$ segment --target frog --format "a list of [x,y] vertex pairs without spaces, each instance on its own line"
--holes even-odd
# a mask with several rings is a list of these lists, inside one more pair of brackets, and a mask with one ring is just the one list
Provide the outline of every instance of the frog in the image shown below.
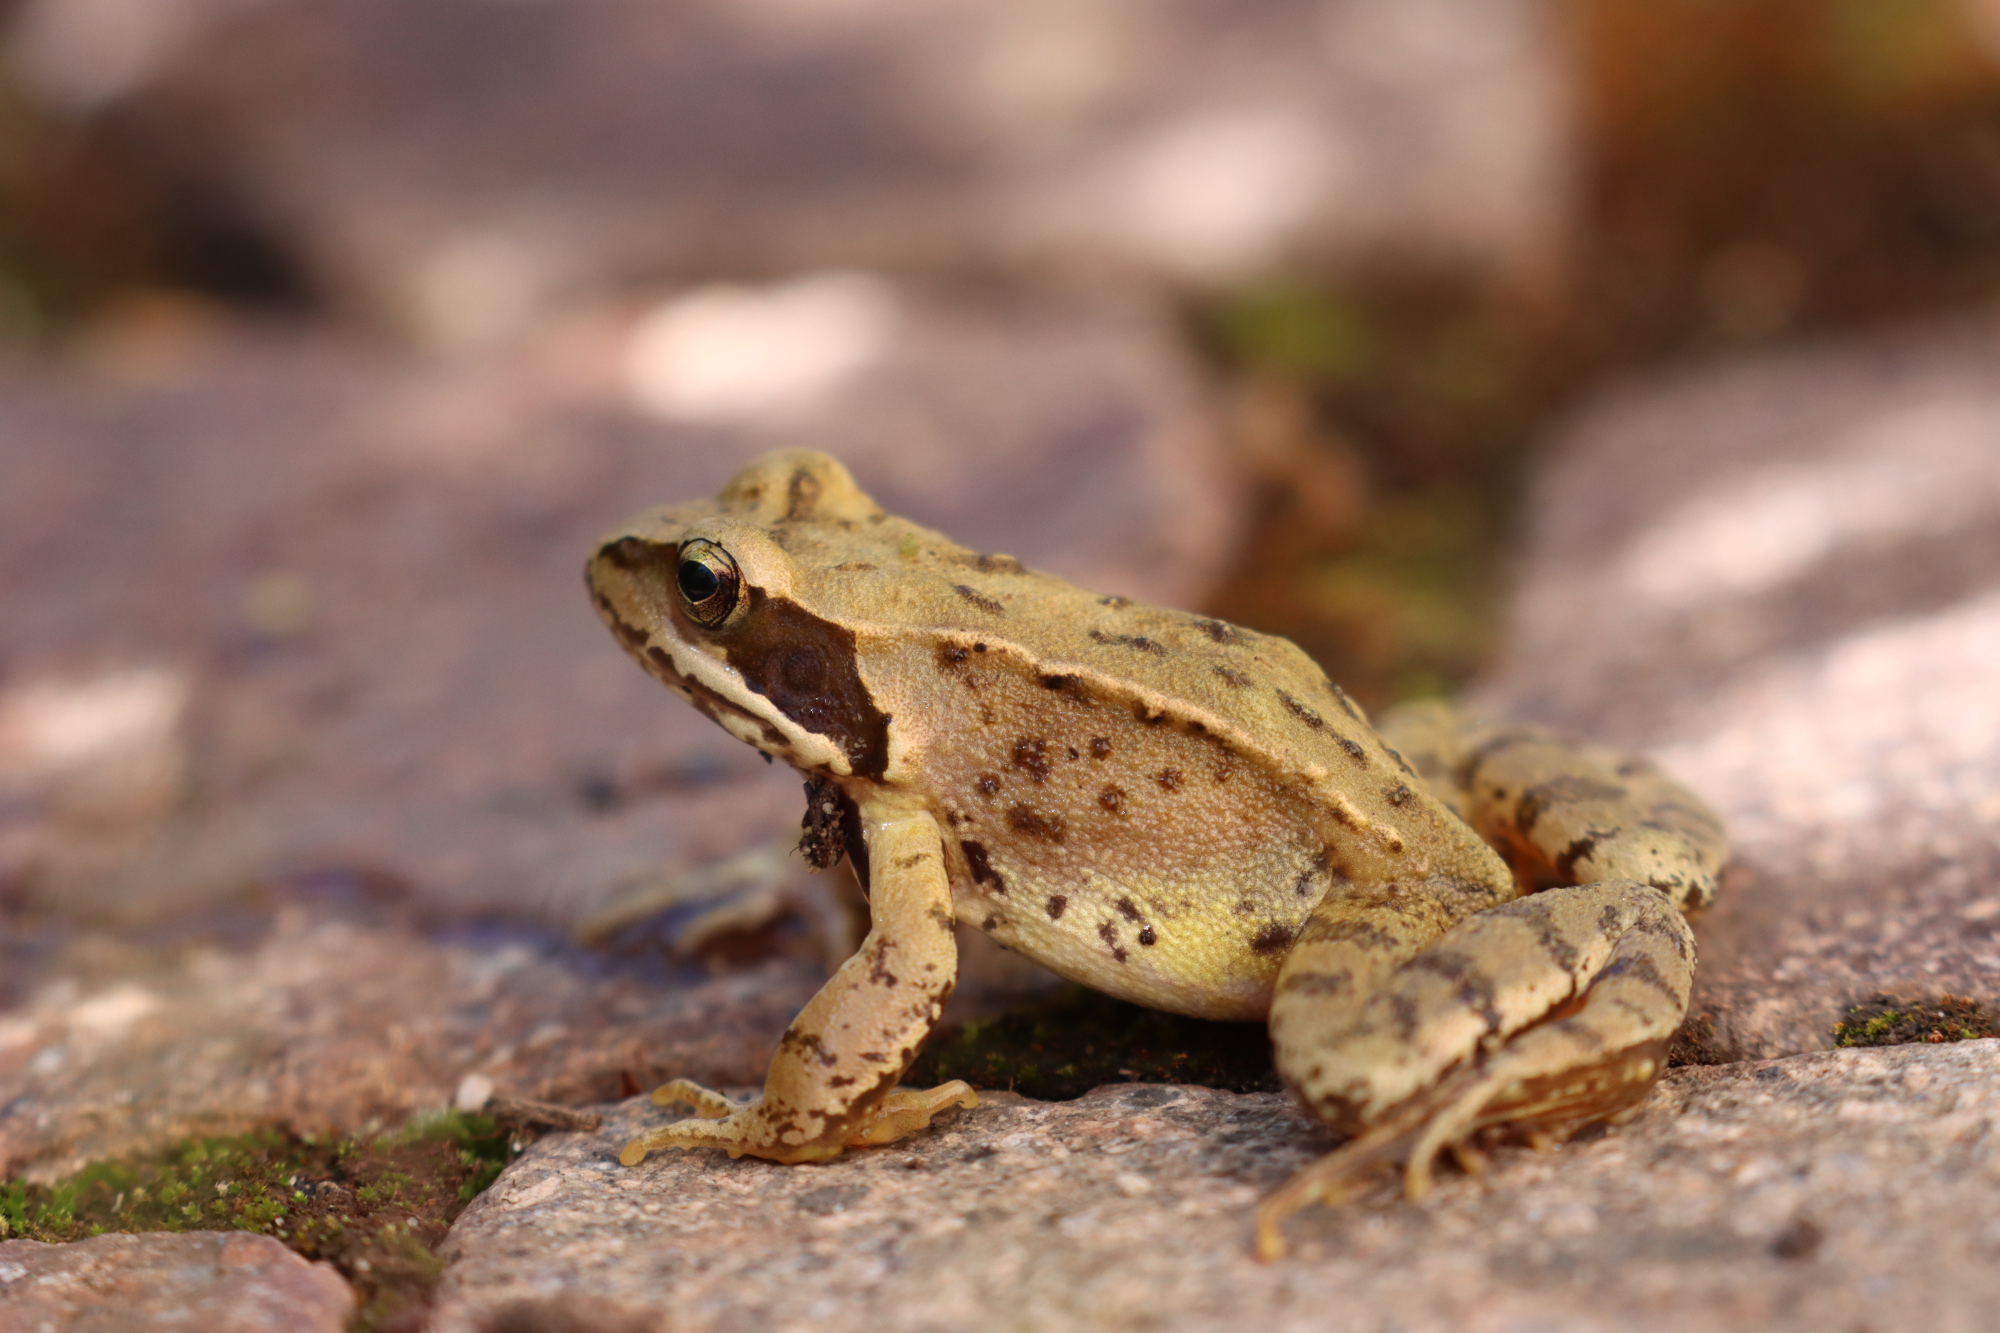
[[1696,950],[1687,915],[1712,902],[1728,850],[1721,819],[1691,791],[1643,758],[1423,702],[1386,713],[1377,723],[1292,642],[1216,618],[1092,592],[883,511],[835,458],[789,449],[750,462],[713,498],[646,510],[601,540],[585,571],[594,607],[638,664],[730,733],[806,778],[805,852],[817,866],[848,858],[868,895],[869,931],[780,1037],[761,1093],[745,1104],[683,1079],[655,1090],[654,1103],[694,1108],[623,1146],[627,1167],[662,1149],[714,1149],[794,1165],[915,1134],[948,1110],[978,1105],[969,1085],[899,1086],[954,988],[958,928],[973,930],[1069,979],[1136,1004],[1200,1018],[1265,1023],[1276,1069],[1304,1109],[1345,1140],[1264,1199],[1253,1222],[1257,1253],[1281,1256],[1286,1218],[1310,1204],[1343,1202],[1380,1171],[1400,1169],[1407,1196],[1423,1198],[1442,1156],[1476,1172],[1497,1140],[1553,1145],[1586,1126],[1629,1119],[1659,1076],[1689,1004]]

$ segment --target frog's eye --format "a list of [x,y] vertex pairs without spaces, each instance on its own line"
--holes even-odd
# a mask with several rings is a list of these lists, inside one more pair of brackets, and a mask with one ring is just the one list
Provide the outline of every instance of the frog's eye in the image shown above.
[[704,538],[684,542],[680,548],[676,582],[683,608],[691,620],[706,628],[717,628],[728,619],[739,603],[741,591],[741,576],[735,561],[722,547]]

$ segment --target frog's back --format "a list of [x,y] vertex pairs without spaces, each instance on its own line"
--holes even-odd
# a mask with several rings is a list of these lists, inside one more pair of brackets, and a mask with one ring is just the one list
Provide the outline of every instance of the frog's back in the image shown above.
[[924,793],[944,829],[961,918],[1073,978],[1144,1003],[1214,1016],[1258,1017],[1299,921],[1330,890],[1442,873],[1490,881],[1498,861],[1377,736],[1358,707],[1293,643],[1209,618],[1089,592],[881,511],[830,458],[805,453],[773,456],[741,475],[716,499],[663,512],[663,527],[720,515],[755,524],[784,550],[793,568],[789,596],[804,611],[852,630],[859,674],[896,738],[882,781]]

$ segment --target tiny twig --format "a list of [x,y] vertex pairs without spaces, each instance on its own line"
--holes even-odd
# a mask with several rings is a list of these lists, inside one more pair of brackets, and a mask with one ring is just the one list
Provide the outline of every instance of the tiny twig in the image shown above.
[[489,1099],[482,1111],[497,1121],[518,1127],[578,1132],[593,1132],[602,1125],[602,1116],[595,1111],[581,1110],[550,1103],[508,1098],[496,1095]]

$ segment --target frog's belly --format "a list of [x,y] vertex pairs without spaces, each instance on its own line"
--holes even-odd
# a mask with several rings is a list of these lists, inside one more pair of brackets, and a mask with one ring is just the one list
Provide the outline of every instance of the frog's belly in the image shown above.
[[1259,1020],[1267,1015],[1278,971],[1305,916],[1328,888],[1327,858],[1304,839],[1270,843],[1246,855],[1213,857],[1174,876],[1118,863],[1073,865],[1068,873],[1024,875],[990,867],[986,881],[954,876],[955,912],[960,920],[1061,975],[1117,997],[1159,1009],[1212,1019]]

